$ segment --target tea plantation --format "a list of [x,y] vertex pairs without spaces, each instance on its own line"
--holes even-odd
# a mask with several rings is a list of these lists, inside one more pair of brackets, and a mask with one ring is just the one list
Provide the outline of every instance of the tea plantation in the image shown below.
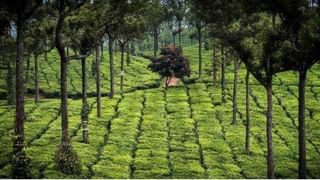
[[[39,60],[40,68],[40,91],[42,96],[39,105],[34,104],[33,95],[33,59],[28,72],[30,77],[27,83],[28,95],[26,102],[25,143],[27,156],[31,157],[33,178],[266,178],[266,113],[267,98],[265,88],[252,77],[250,81],[251,87],[250,97],[251,113],[251,152],[249,156],[244,152],[245,142],[245,77],[246,71],[243,64],[239,72],[237,125],[232,125],[233,62],[228,64],[226,73],[227,87],[226,103],[221,101],[221,93],[220,82],[213,88],[212,79],[212,50],[203,50],[203,76],[198,79],[198,46],[190,46],[183,49],[184,55],[189,59],[192,72],[191,77],[182,82],[176,87],[163,88],[160,77],[147,69],[150,60],[132,55],[130,64],[125,66],[124,92],[121,96],[119,92],[120,72],[120,53],[115,53],[115,69],[116,95],[112,100],[107,96],[109,89],[109,63],[107,53],[104,53],[104,58],[101,65],[102,75],[102,117],[97,119],[95,91],[95,78],[92,74],[91,66],[92,56],[88,58],[88,89],[90,109],[89,122],[89,144],[82,143],[81,110],[81,66],[79,60],[70,61],[68,74],[69,102],[69,127],[73,147],[80,157],[82,168],[81,175],[65,175],[55,169],[54,157],[60,143],[61,129],[59,90],[60,67],[58,54],[55,49],[49,53],[47,62],[42,55]],[[298,77],[296,72],[289,72],[274,75],[273,86],[273,139],[275,166],[275,177],[280,178],[298,178]],[[306,107],[307,167],[309,178],[320,178],[320,65],[316,64],[308,73],[306,92]],[[5,100],[0,100],[0,178],[10,178],[13,130],[14,124],[14,108],[7,106]],[[0,92],[5,95],[5,81],[6,71],[2,70],[0,76]],[[221,72],[218,67],[218,81]]]

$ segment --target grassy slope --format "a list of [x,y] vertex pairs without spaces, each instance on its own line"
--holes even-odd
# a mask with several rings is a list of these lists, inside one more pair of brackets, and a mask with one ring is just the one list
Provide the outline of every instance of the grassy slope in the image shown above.
[[[46,61],[43,54],[39,58],[39,85],[42,95],[49,96],[53,96],[59,94],[60,90],[59,80],[60,78],[60,63],[59,56],[55,49],[52,52],[48,54],[48,60]],[[147,65],[149,61],[143,58],[137,57],[131,57],[131,65],[125,67],[125,75],[124,91],[131,91],[142,87],[151,86],[157,83],[159,79],[157,75],[152,73],[147,69]],[[71,60],[68,67],[68,87],[70,95],[81,95],[81,65],[79,60]],[[102,89],[102,93],[104,94],[109,92],[110,83],[109,82],[109,65],[108,61],[109,57],[107,51],[104,51],[104,58],[101,64]],[[92,62],[94,61],[94,57],[92,55],[87,58],[88,90],[88,94],[94,94],[96,90],[95,82],[95,78],[92,74]],[[120,53],[116,53],[114,59],[115,57],[115,90],[119,92],[120,74]],[[34,78],[33,74],[34,68],[34,61],[32,57],[30,61],[29,78],[26,86],[29,90],[29,92],[32,92],[34,87]],[[2,70],[0,72],[0,92],[4,91],[5,83],[6,71]]]
[[[59,101],[54,99],[47,100],[43,98],[39,106],[34,105],[32,99],[27,101],[26,109],[27,115],[26,130],[27,154],[32,157],[33,167],[33,177],[38,178],[61,178],[65,177],[74,178],[241,178],[265,178],[266,170],[266,149],[265,122],[266,97],[264,88],[251,78],[251,95],[252,139],[251,144],[252,154],[248,157],[244,152],[245,92],[244,76],[245,72],[244,68],[240,69],[238,104],[239,102],[238,126],[231,125],[232,111],[231,95],[232,91],[233,68],[230,64],[226,73],[227,83],[227,101],[223,104],[220,99],[221,90],[219,84],[215,89],[212,85],[211,78],[212,68],[211,64],[212,54],[211,50],[203,52],[203,76],[194,83],[182,84],[178,87],[170,88],[166,91],[162,88],[146,89],[125,93],[123,97],[117,95],[113,100],[103,97],[103,114],[101,119],[96,117],[95,98],[89,98],[91,108],[89,126],[89,145],[81,143],[82,134],[80,123],[80,116],[81,100],[69,100],[70,122],[70,128],[73,144],[81,159],[83,166],[82,174],[78,176],[66,176],[55,170],[53,160],[54,155],[60,140],[60,130]],[[297,74],[293,72],[287,72],[276,76],[274,82],[274,140],[276,177],[291,178],[297,178],[298,159],[297,132]],[[306,97],[307,113],[307,151],[308,169],[310,177],[320,177],[320,142],[319,138],[320,110],[317,105],[320,97],[319,74],[319,64],[309,72]],[[4,100],[0,102],[0,177],[9,177],[10,171],[11,136],[12,132],[14,109],[6,107]],[[157,75],[149,72],[146,68],[149,61],[135,57],[127,71],[126,90],[133,90],[142,85],[147,86],[160,82]],[[50,53],[49,62],[41,61],[41,89],[46,93],[54,93],[58,92],[59,65],[56,53]],[[69,87],[71,95],[81,92],[80,64],[76,61],[71,61],[69,71]],[[191,78],[197,78],[197,50],[196,46],[184,48],[184,53],[190,60],[193,73]],[[103,77],[103,92],[108,93],[108,67],[106,54],[102,65]],[[89,77],[89,92],[95,92],[94,77]],[[119,74],[119,55],[117,55],[116,68],[116,74]],[[29,81],[28,87],[33,88],[32,82]],[[92,57],[87,60],[91,64]],[[118,77],[115,82],[120,82]],[[120,89],[116,84],[116,90]]]

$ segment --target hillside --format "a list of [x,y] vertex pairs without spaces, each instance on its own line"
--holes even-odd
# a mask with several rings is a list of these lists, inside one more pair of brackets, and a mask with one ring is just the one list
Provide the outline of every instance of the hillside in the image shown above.
[[[60,141],[61,132],[59,110],[60,103],[59,96],[59,64],[58,55],[55,50],[49,53],[47,62],[41,55],[40,64],[40,76],[41,102],[37,105],[33,103],[32,95],[33,85],[33,63],[32,58],[29,73],[30,78],[27,83],[29,95],[26,104],[26,120],[25,124],[26,152],[32,159],[32,178],[198,178],[266,178],[266,136],[265,132],[266,116],[266,96],[265,89],[252,76],[250,97],[251,109],[251,155],[246,155],[244,151],[245,139],[245,75],[246,71],[243,63],[239,72],[238,91],[238,121],[236,126],[231,125],[232,113],[233,62],[228,64],[226,73],[227,87],[226,103],[221,101],[221,90],[219,82],[215,88],[212,83],[212,50],[207,51],[203,50],[203,76],[197,80],[198,74],[197,46],[190,46],[183,49],[184,55],[189,59],[193,74],[177,87],[163,88],[159,76],[148,70],[147,66],[150,61],[144,58],[132,56],[130,65],[125,67],[125,91],[124,95],[119,94],[120,55],[116,53],[115,62],[116,96],[111,100],[107,96],[109,89],[108,54],[104,53],[104,59],[101,65],[102,75],[102,90],[103,94],[102,105],[102,118],[96,118],[95,80],[91,73],[92,56],[88,58],[88,88],[90,109],[89,122],[89,144],[82,143],[82,133],[80,116],[81,106],[81,66],[79,61],[71,61],[69,65],[68,82],[70,95],[69,104],[69,127],[73,145],[81,160],[82,166],[82,173],[78,176],[66,176],[55,169],[53,160]],[[298,94],[298,77],[296,72],[289,71],[275,76],[273,83],[274,112],[273,131],[274,137],[275,177],[280,178],[298,178],[298,122],[297,118]],[[306,115],[307,161],[309,178],[320,178],[320,155],[320,110],[319,106],[320,92],[320,66],[316,65],[309,71],[306,89]],[[14,115],[14,108],[6,106],[5,100],[0,100],[0,178],[10,178],[10,161],[12,150],[12,142]],[[6,71],[1,71],[0,86],[4,92],[5,79]],[[220,78],[220,68],[218,68],[218,81]]]

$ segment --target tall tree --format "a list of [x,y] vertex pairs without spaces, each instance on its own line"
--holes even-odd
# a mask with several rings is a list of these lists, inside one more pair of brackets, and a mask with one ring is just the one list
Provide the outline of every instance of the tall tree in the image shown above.
[[[269,14],[263,14],[253,15],[252,10],[248,11],[247,2],[243,2],[230,0],[224,1],[216,1],[212,2],[206,1],[200,2],[194,1],[194,5],[201,9],[204,15],[204,19],[215,26],[220,27],[217,34],[224,44],[229,45],[238,53],[240,58],[246,65],[248,69],[266,89],[267,93],[267,116],[266,123],[267,145],[267,178],[274,178],[274,163],[273,154],[272,131],[272,75],[278,72],[281,72],[286,70],[282,64],[285,59],[277,57],[276,55],[280,48],[283,44],[284,40],[281,34],[272,27],[272,16]],[[244,26],[251,25],[246,31],[243,31],[244,27],[238,22],[243,18]],[[247,16],[251,17],[253,20],[247,22]],[[212,13],[211,9],[216,9],[216,13]],[[254,8],[259,8],[254,6]]]
[[246,84],[246,127],[245,144],[245,150],[247,154],[250,154],[250,83],[250,73],[248,69],[246,72],[246,76],[245,80]]
[[[77,49],[79,49],[80,54],[82,78],[82,104],[81,117],[83,136],[83,142],[88,144],[89,138],[89,127],[88,129],[89,121],[89,106],[87,98],[87,90],[88,86],[87,79],[86,60],[90,53],[95,51],[95,48],[101,44],[101,40],[104,34],[103,28],[100,27],[103,26],[101,18],[101,8],[104,6],[101,6],[101,2],[97,3],[92,2],[84,5],[71,17],[68,23],[72,33],[71,39],[71,44]],[[98,108],[98,112],[101,111],[101,96],[100,87],[97,87],[97,94],[99,90],[100,95],[97,96]],[[96,75],[100,77],[100,71],[95,71]],[[100,61],[95,64],[100,66]],[[100,82],[96,82],[98,86],[100,86]],[[100,52],[98,52],[97,57],[100,56]],[[97,70],[97,67],[93,68]]]
[[216,45],[213,45],[213,86],[216,87],[217,81],[217,72],[218,68],[217,55],[216,49],[217,49]]
[[279,25],[274,27],[286,36],[288,43],[281,50],[282,57],[286,59],[285,64],[286,69],[294,70],[299,72],[299,76],[298,119],[299,125],[298,129],[299,135],[299,178],[307,178],[306,145],[306,137],[305,133],[306,129],[305,124],[305,89],[307,74],[308,70],[316,63],[320,60],[320,54],[319,50],[320,46],[320,32],[318,27],[320,26],[319,1],[298,0],[296,1],[279,1],[275,3],[265,2],[263,4],[263,10],[272,13],[274,16],[274,22],[279,22]]
[[[33,55],[34,61],[34,70],[33,74],[34,80],[34,92],[35,103],[38,103],[40,100],[39,76],[39,56],[43,53],[45,53],[45,57],[48,50],[49,52],[53,47],[53,45],[49,44],[49,40],[51,40],[52,42],[53,37],[54,27],[54,23],[55,23],[52,16],[50,15],[52,14],[49,9],[50,7],[47,5],[41,7],[36,14],[36,16],[28,25],[26,29],[26,48],[29,53]],[[29,71],[28,67],[26,71]],[[28,65],[29,67],[29,62]]]
[[[184,18],[186,11],[186,7],[187,1],[183,0],[163,0],[165,1],[161,1],[166,7],[166,12],[165,17],[166,21],[170,22],[172,31],[173,43],[175,47],[176,45],[176,35],[178,35],[178,47],[179,45],[182,52],[182,34],[181,34],[183,30],[182,26],[182,22]],[[178,26],[178,27],[175,26],[179,25]]]
[[[145,19],[149,14],[144,15],[146,16],[140,15],[145,11],[145,7],[143,3],[141,3],[145,1],[137,1],[131,3],[127,5],[125,13],[123,16],[123,19],[120,19],[118,27],[117,35],[117,39],[119,43],[120,47],[121,55],[121,64],[120,69],[121,67],[120,78],[120,93],[123,93],[124,78],[125,74],[124,67],[124,57],[125,49],[129,41],[142,37],[143,33],[146,29],[145,24],[146,20]],[[154,26],[158,26],[160,25],[151,24]],[[148,6],[147,9],[149,8]]]
[[110,92],[109,97],[112,98],[113,98],[114,94],[114,71],[113,54],[113,37],[110,32],[108,35],[109,39],[108,38],[109,48],[109,64],[110,80]]
[[16,103],[15,130],[15,138],[13,144],[12,170],[12,178],[26,178],[30,177],[30,171],[29,167],[30,159],[26,155],[24,148],[24,123],[25,119],[24,102],[24,76],[23,78],[24,70],[24,31],[28,20],[42,4],[42,1],[38,0],[31,0],[13,1],[9,1],[5,0],[0,2],[1,7],[5,7],[6,10],[15,17],[16,31],[16,94]]
[[113,98],[114,94],[114,72],[113,51],[114,53],[113,43],[116,43],[115,39],[124,39],[118,35],[124,35],[120,32],[124,30],[123,29],[121,25],[128,16],[127,17],[125,16],[133,12],[140,12],[141,14],[141,7],[144,7],[147,2],[146,0],[129,1],[125,0],[118,1],[114,0],[110,0],[108,3],[108,7],[105,12],[106,16],[110,18],[104,23],[105,29],[105,31],[109,38],[109,54],[110,62],[109,60],[110,66],[109,64],[110,72],[110,95],[109,93],[110,98]]
[[129,2],[119,2],[114,0],[110,0],[109,2],[108,0],[108,5],[104,13],[106,17],[108,17],[104,24],[105,28],[105,32],[108,36],[109,59],[109,63],[110,83],[110,88],[109,97],[112,98],[114,97],[114,66],[113,57],[114,49],[113,45],[116,38],[118,27],[118,22],[122,19],[122,15],[124,11],[122,11],[121,4],[125,3],[125,4]]
[[197,34],[198,42],[198,60],[199,58],[198,63],[198,73],[200,79],[202,72],[202,30],[201,32],[202,28],[202,22],[199,20],[197,20],[196,23]]
[[86,1],[81,1],[78,3],[73,4],[69,4],[64,0],[60,0],[56,3],[58,3],[58,17],[55,34],[55,45],[57,49],[60,56],[61,64],[60,78],[61,98],[61,124],[62,130],[61,143],[59,148],[56,154],[55,161],[58,167],[62,172],[67,174],[80,173],[81,169],[81,165],[77,153],[74,151],[70,141],[69,135],[68,124],[68,103],[67,105],[68,97],[67,82],[68,62],[68,58],[65,51],[65,45],[62,39],[62,31],[65,19],[72,12],[76,9],[80,8]]
[[101,73],[100,64],[102,60],[102,53],[101,49],[103,49],[99,46],[96,46],[96,83],[97,99],[97,117],[101,117]]
[[147,23],[150,27],[150,31],[154,32],[153,33],[153,39],[154,45],[153,50],[155,59],[157,57],[157,53],[158,49],[160,28],[161,23],[165,20],[165,7],[161,2],[160,0],[152,0],[147,2],[149,4],[145,5],[147,6],[145,13],[146,21]]
[[232,124],[235,125],[237,124],[237,110],[238,112],[237,103],[237,90],[238,76],[238,72],[241,62],[237,57],[234,57],[234,72],[233,89],[233,95],[232,99],[233,105],[233,113]]
[[226,82],[225,77],[226,61],[226,56],[225,47],[223,44],[221,47],[221,94],[222,92],[221,97],[222,102],[225,102],[226,90]]
[[185,4],[184,0],[177,0],[177,6],[176,17],[178,24],[179,33],[178,34],[179,42],[179,46],[182,50],[182,23],[184,15],[184,2]]
[[201,18],[200,14],[201,14],[200,10],[195,7],[196,6],[191,6],[191,10],[189,11],[188,12],[186,16],[188,20],[190,25],[194,27],[195,27],[196,32],[194,33],[197,38],[198,42],[198,77],[200,78],[202,74],[202,41],[203,35],[202,30],[204,26],[204,24]]
[[[7,104],[10,105],[15,105],[15,98],[14,71],[14,67],[13,62],[15,55],[15,40],[11,35],[9,32],[11,31],[9,23],[8,24],[2,23],[3,32],[0,32],[0,66],[1,64],[0,69],[5,70],[7,71],[6,80],[7,100]],[[9,21],[9,17],[7,17],[8,19]]]

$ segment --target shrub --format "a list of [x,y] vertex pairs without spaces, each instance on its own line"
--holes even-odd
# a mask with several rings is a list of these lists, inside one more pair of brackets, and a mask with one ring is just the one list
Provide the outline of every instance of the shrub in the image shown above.
[[152,71],[158,73],[162,78],[166,78],[165,83],[166,87],[168,86],[172,76],[173,77],[182,78],[186,76],[190,77],[190,72],[189,64],[187,58],[184,57],[180,55],[180,50],[177,48],[173,46],[167,46],[161,50],[161,54],[162,56],[158,59],[152,59],[152,63],[147,67]]

